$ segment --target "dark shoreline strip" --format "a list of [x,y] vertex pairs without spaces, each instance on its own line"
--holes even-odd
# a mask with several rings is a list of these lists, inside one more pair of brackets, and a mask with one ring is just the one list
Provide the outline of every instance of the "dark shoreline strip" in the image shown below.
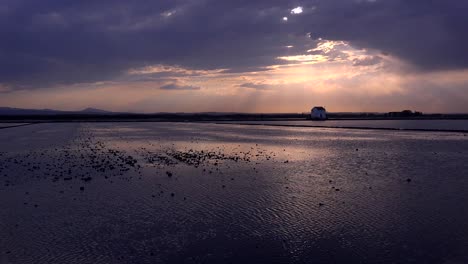
[[42,123],[106,123],[111,123],[113,122],[118,123],[122,122],[123,123],[165,123],[202,123],[209,124],[232,125],[261,126],[286,127],[309,128],[324,128],[341,129],[364,130],[379,130],[390,131],[413,132],[432,132],[455,133],[461,133],[465,134],[468,133],[468,130],[440,129],[419,129],[391,128],[367,127],[332,126],[303,125],[281,124],[272,124],[250,123],[223,122],[209,121],[183,121],[147,120],[107,120],[103,121],[101,120],[97,121],[88,120],[84,121],[49,121],[35,122],[24,124],[4,127],[0,127],[0,129],[12,128],[37,124]]
[[324,128],[343,129],[366,130],[383,130],[387,131],[418,132],[438,132],[461,133],[468,133],[468,130],[453,130],[433,129],[414,129],[392,128],[387,128],[365,127],[360,127],[338,126],[326,126],[304,125],[296,125],[276,124],[272,124],[250,123],[234,123],[236,122],[228,123],[223,123],[217,122],[214,124],[230,124],[240,125],[263,126],[268,126],[287,127],[310,128]]
[[37,124],[35,123],[27,123],[25,124],[16,125],[8,126],[0,127],[0,129],[3,129],[12,128],[25,126]]

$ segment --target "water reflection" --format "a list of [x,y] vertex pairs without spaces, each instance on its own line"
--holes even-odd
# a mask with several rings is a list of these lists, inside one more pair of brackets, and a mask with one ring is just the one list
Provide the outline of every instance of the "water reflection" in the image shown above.
[[296,126],[326,127],[351,127],[374,128],[406,129],[440,130],[455,130],[468,131],[468,120],[329,120],[317,122],[318,121],[302,120],[296,120],[292,121],[227,121],[221,123],[248,124],[254,124]]
[[[316,263],[438,262],[467,258],[467,230],[463,228],[468,216],[463,207],[466,195],[468,165],[464,162],[468,156],[468,140],[461,134],[450,134],[373,131],[351,131],[332,129],[257,127],[230,125],[155,123],[92,123],[88,124],[56,124],[36,127],[37,132],[46,131],[59,135],[59,131],[67,135],[33,151],[23,145],[15,145],[15,138],[5,145],[3,140],[12,135],[0,133],[3,149],[0,175],[5,174],[12,186],[1,186],[0,198],[4,204],[0,211],[0,232],[3,236],[1,247],[9,249],[12,253],[1,255],[0,260],[25,263],[69,262],[138,263],[210,263],[231,262],[254,263]],[[30,139],[40,141],[44,133],[20,132],[15,134],[26,133]],[[22,181],[16,181],[14,171],[22,171]],[[92,176],[92,181],[82,181],[87,176]]]

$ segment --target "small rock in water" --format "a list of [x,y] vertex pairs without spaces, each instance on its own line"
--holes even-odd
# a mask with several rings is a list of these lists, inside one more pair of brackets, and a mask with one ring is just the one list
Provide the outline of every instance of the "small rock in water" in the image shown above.
[[88,182],[92,180],[92,177],[88,177],[80,179],[84,181],[87,182]]
[[174,197],[175,195],[175,193],[171,193],[171,197]]
[[84,187],[83,186],[79,188],[81,189],[79,190],[84,191]]
[[172,177],[173,174],[171,172],[167,171],[166,172],[166,173],[168,177]]
[[408,183],[412,181],[409,177],[408,179],[405,180],[408,182]]

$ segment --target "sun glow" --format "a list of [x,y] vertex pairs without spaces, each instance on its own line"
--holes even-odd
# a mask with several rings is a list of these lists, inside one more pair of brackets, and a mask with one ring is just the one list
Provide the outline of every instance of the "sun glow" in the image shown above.
[[303,13],[303,7],[299,6],[295,8],[294,7],[291,11],[291,14],[299,14]]
[[340,46],[344,47],[348,47],[349,45],[349,44],[343,41],[332,41],[319,39],[320,41],[316,48],[307,50],[307,52],[315,52],[320,51],[318,52],[328,53],[334,50],[338,47]]
[[277,59],[288,61],[303,62],[323,62],[327,61],[327,57],[322,55],[295,55],[291,56],[285,56],[277,57]]

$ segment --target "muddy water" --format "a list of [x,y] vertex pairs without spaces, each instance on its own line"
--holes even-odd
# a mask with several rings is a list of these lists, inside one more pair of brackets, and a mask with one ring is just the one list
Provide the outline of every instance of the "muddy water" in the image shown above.
[[468,261],[468,211],[465,206],[468,199],[468,138],[460,133],[436,133],[306,128],[258,127],[231,125],[165,123],[77,123],[73,124],[41,124],[0,130],[0,263],[331,263],[463,263]]

